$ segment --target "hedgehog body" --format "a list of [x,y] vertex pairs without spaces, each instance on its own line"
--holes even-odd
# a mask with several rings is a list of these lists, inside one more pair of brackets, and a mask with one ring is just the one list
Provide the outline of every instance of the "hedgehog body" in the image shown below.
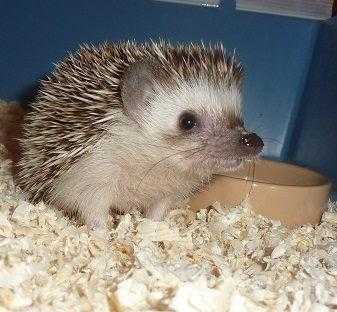
[[225,53],[221,45],[206,47],[202,45],[172,45],[164,42],[144,44],[127,43],[105,44],[95,47],[84,46],[57,65],[53,73],[42,82],[38,96],[25,120],[24,127],[24,136],[21,142],[22,153],[18,176],[20,184],[34,202],[41,200],[69,211],[79,211],[87,223],[92,226],[104,225],[110,208],[125,212],[137,208],[153,219],[159,220],[176,203],[192,194],[208,179],[217,168],[232,169],[238,166],[242,161],[256,155],[261,148],[248,149],[242,145],[240,139],[246,132],[243,127],[240,111],[241,99],[240,94],[242,66]]

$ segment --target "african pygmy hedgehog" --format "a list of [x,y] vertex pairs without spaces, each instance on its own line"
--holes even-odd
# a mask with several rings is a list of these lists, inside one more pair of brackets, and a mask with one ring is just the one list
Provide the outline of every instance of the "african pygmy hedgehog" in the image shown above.
[[57,65],[53,73],[42,82],[37,98],[24,121],[24,136],[21,141],[22,157],[19,163],[18,180],[33,202],[41,200],[67,211],[78,211],[90,227],[105,226],[110,208],[125,213],[135,208],[154,220],[161,220],[169,210],[201,187],[216,170],[234,170],[244,161],[252,159],[262,151],[263,142],[256,134],[247,132],[244,127],[241,115],[241,88],[243,73],[242,66],[231,56],[227,55],[221,44],[206,46],[202,44],[183,44],[174,45],[165,42],[138,44],[129,42],[80,47],[78,52],[70,55]]

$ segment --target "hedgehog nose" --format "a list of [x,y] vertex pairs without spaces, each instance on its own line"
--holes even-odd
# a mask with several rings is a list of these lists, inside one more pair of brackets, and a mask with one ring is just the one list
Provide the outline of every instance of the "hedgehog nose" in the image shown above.
[[261,152],[263,148],[264,144],[263,141],[257,134],[253,133],[249,133],[244,135],[240,138],[240,144],[241,144],[247,148],[251,149],[252,150],[257,153]]

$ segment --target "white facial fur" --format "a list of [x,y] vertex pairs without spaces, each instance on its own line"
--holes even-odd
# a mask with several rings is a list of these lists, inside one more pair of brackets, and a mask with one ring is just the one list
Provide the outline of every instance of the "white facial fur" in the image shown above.
[[192,111],[201,115],[207,115],[213,119],[223,115],[230,114],[241,117],[241,95],[239,89],[234,85],[227,87],[220,88],[215,86],[200,79],[188,82],[184,81],[179,82],[179,86],[173,89],[168,86],[154,85],[154,92],[155,96],[151,100],[148,111],[144,112],[140,117],[144,123],[142,127],[152,136],[159,137],[163,134],[178,135],[177,121],[181,113],[185,111]]

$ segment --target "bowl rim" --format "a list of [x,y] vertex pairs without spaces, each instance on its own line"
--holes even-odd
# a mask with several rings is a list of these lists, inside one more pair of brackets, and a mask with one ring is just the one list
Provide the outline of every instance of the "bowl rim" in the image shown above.
[[[322,180],[322,183],[309,185],[292,184],[288,184],[276,183],[266,181],[254,180],[249,177],[243,177],[231,176],[231,172],[227,173],[220,173],[214,175],[220,177],[233,179],[245,182],[246,183],[250,183],[260,185],[264,185],[269,187],[288,188],[309,188],[313,189],[320,188],[326,188],[324,187],[331,188],[332,183],[328,177],[312,169],[307,168],[300,165],[297,165],[281,161],[262,158],[262,159],[258,160],[269,163],[275,163],[280,166],[289,166],[293,168],[300,169],[309,173],[315,175]],[[236,173],[234,170],[232,174]]]

